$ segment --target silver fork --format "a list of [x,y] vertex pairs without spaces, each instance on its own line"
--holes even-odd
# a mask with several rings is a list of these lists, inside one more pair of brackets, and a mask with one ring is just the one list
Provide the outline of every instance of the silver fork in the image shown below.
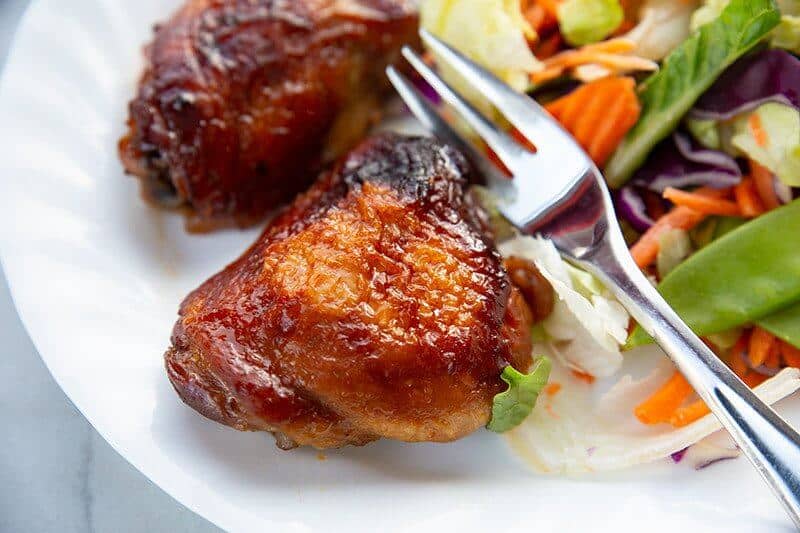
[[409,48],[403,48],[402,54],[413,67],[470,125],[514,175],[513,181],[503,178],[486,159],[458,135],[406,78],[393,67],[387,69],[388,77],[416,117],[437,136],[461,149],[487,176],[489,187],[501,197],[500,212],[524,234],[537,233],[552,240],[563,257],[597,276],[669,356],[728,431],[780,500],[796,526],[800,529],[800,435],[763,402],[695,335],[662,298],[633,261],[623,238],[603,176],[579,145],[532,99],[513,90],[504,83],[426,31],[421,30],[423,40],[439,59],[445,62],[488,99],[537,149],[535,154],[523,147],[479,112],[448,85]]

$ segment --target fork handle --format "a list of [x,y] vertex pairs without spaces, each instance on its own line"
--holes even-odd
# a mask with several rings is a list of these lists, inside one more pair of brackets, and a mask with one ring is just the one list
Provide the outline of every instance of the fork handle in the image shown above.
[[800,528],[800,435],[791,427],[769,406],[757,397],[689,328],[660,295],[633,261],[621,236],[612,230],[605,238],[605,242],[590,259],[576,261],[603,281],[641,326],[669,356],[698,394],[706,403],[781,501],[796,527]]

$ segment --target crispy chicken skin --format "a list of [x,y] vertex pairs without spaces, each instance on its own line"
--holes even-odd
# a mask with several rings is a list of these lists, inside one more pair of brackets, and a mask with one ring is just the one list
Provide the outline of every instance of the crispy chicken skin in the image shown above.
[[396,59],[401,44],[416,43],[417,17],[413,0],[189,0],[168,22],[156,28],[154,41],[146,48],[147,63],[136,98],[129,105],[129,132],[120,142],[120,156],[127,172],[140,178],[145,197],[163,205],[189,205],[188,229],[202,231],[232,224],[245,225],[261,220],[266,213],[308,186],[325,163],[332,161],[358,141],[374,117],[380,98],[388,89],[383,71],[386,64]]
[[525,371],[531,362],[531,313],[517,288],[513,287],[481,220],[481,212],[465,193],[468,169],[460,153],[431,139],[383,135],[369,138],[325,174],[267,227],[258,240],[243,256],[195,290],[184,300],[165,361],[169,378],[183,400],[205,416],[238,429],[273,431],[280,446],[309,445],[321,448],[360,445],[382,437],[407,441],[451,441],[488,423],[493,396],[505,388],[498,375],[507,364]]

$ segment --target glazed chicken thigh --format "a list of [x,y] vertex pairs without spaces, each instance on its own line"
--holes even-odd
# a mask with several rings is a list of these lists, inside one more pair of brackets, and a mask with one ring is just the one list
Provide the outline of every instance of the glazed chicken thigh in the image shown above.
[[324,164],[334,160],[359,140],[375,116],[379,101],[388,88],[383,71],[387,63],[394,60],[402,44],[416,43],[417,19],[414,0],[189,0],[170,20],[156,28],[154,41],[146,48],[146,66],[136,98],[129,104],[129,132],[120,142],[120,155],[127,172],[140,178],[145,197],[163,205],[189,207],[188,229],[200,231],[231,224],[246,225],[262,219],[266,213],[308,187]]
[[369,138],[326,173],[268,226],[258,240],[244,255],[191,293],[182,304],[166,359],[168,376],[183,401],[207,417],[242,430],[273,431],[280,446],[310,445],[319,448],[360,445],[382,437],[408,441],[449,441],[464,436],[489,422],[493,396],[506,388],[499,375],[507,364],[524,371],[531,363],[531,313],[519,290],[512,285],[485,227],[481,210],[466,192],[468,168],[460,153],[434,140],[386,135]]

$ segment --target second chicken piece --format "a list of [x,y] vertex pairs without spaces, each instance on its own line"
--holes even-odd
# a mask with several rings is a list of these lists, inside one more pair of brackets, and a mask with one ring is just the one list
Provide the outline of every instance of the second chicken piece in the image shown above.
[[155,40],[146,49],[147,64],[136,98],[130,103],[129,134],[120,142],[120,154],[127,172],[141,179],[145,196],[162,205],[190,207],[189,229],[201,231],[232,224],[246,225],[259,220],[312,182],[320,168],[360,140],[388,86],[382,69],[395,59],[402,44],[416,42],[417,16],[412,0],[189,0],[170,20],[156,28]]

